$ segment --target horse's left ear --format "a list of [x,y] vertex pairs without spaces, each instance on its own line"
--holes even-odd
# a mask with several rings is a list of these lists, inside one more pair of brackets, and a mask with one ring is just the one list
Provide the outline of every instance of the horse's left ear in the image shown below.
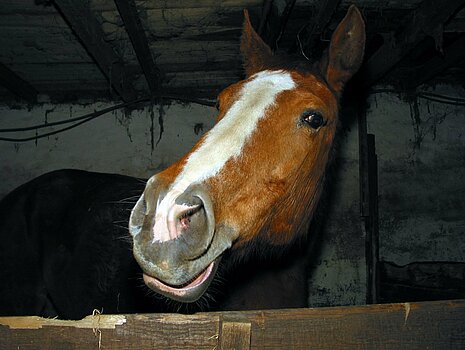
[[329,49],[324,60],[321,61],[323,72],[328,83],[336,92],[340,93],[349,79],[357,72],[361,65],[363,60],[366,36],[365,31],[365,25],[361,14],[355,5],[351,5],[345,17],[339,24],[333,34],[330,43]]
[[244,10],[244,22],[241,40],[241,53],[243,57],[243,63],[247,77],[248,77],[267,68],[267,62],[268,62],[273,54],[270,48],[260,37],[255,31],[252,26],[250,20],[247,10]]

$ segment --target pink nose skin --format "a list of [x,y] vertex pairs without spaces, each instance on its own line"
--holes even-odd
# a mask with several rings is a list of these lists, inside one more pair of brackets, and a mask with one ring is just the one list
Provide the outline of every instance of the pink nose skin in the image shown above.
[[175,239],[181,235],[184,232],[189,229],[192,215],[196,213],[201,207],[201,205],[195,205],[191,206],[184,204],[180,205],[173,202],[166,212],[161,205],[157,211],[157,212],[153,229],[153,241],[163,242]]

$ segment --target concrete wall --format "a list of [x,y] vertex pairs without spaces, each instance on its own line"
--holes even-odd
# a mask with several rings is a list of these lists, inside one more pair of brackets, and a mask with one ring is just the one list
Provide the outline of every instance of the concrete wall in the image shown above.
[[[66,132],[26,143],[13,143],[0,141],[0,199],[17,186],[39,175],[52,170],[66,168],[74,168],[93,171],[123,174],[139,177],[148,177],[159,170],[166,167],[186,153],[205,131],[212,127],[217,112],[213,108],[196,105],[173,104],[164,108],[163,126],[164,130],[157,145],[160,132],[158,107],[152,108],[148,107],[127,113],[122,110],[112,112]],[[108,107],[107,103],[96,103],[85,105],[44,105],[30,109],[24,108],[12,109],[6,106],[0,107],[0,129],[33,125],[71,118]],[[35,131],[25,134],[0,134],[0,137],[27,136],[34,136]],[[39,134],[45,129],[37,130]]]
[[[380,259],[401,265],[417,261],[465,261],[465,107],[434,102],[419,98],[404,98],[395,93],[377,93],[369,97],[367,114],[368,132],[375,134],[379,173]],[[361,304],[365,302],[366,281],[364,251],[364,238],[360,230],[357,122],[353,121],[345,124],[341,134],[340,145],[329,204],[325,212],[327,217],[319,244],[319,253],[312,259],[309,283],[310,292],[309,303],[314,306]],[[439,85],[434,92],[450,96],[465,96],[463,89]]]
[[[465,107],[449,105],[430,101],[420,98],[405,102],[392,94],[384,94],[371,97],[368,121],[370,131],[376,135],[379,162],[380,212],[380,258],[400,265],[416,261],[465,261]],[[465,96],[464,89],[455,89],[443,86],[435,91],[450,96]]]

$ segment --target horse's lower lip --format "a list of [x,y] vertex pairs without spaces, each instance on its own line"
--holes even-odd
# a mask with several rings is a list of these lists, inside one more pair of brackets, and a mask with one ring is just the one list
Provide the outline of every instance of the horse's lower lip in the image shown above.
[[156,278],[143,273],[143,279],[146,285],[153,290],[172,299],[183,302],[194,302],[201,296],[206,289],[213,278],[217,268],[219,257],[213,261],[192,280],[180,286],[175,286],[169,285]]

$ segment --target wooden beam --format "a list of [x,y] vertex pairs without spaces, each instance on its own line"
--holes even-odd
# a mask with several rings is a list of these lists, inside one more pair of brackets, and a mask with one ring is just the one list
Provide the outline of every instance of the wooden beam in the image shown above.
[[319,12],[308,23],[303,31],[299,33],[299,37],[300,43],[296,44],[302,47],[297,49],[301,50],[308,56],[310,56],[310,50],[315,47],[315,45],[318,41],[321,34],[330,21],[336,9],[340,2],[340,0],[320,0],[320,1],[317,7]]
[[262,36],[265,28],[266,23],[268,22],[268,18],[270,13],[273,2],[273,0],[264,0],[264,5],[263,3],[261,17],[259,27],[257,31],[257,33],[261,36]]
[[358,121],[359,159],[360,205],[361,226],[362,232],[365,239],[366,280],[366,304],[378,303],[378,274],[379,252],[379,233],[378,202],[378,179],[377,158],[375,146],[375,135],[367,133],[367,121],[365,108],[361,108],[362,104],[359,102],[355,107]]
[[428,61],[417,69],[413,70],[407,81],[407,88],[414,88],[423,83],[433,78],[448,68],[457,64],[465,59],[465,35],[463,35],[452,44],[444,50],[443,56],[436,56]]
[[0,317],[0,348],[9,349],[115,349],[225,349],[221,345],[235,344],[247,349],[406,349],[465,349],[465,300],[447,301],[324,308],[202,313],[191,315],[169,314],[97,315],[78,321],[65,321],[35,317]]
[[19,97],[31,103],[35,103],[37,99],[37,92],[28,82],[24,80],[6,66],[0,62],[0,85],[1,85]]
[[272,37],[271,42],[271,46],[272,50],[276,50],[279,46],[281,40],[285,32],[287,25],[289,19],[295,6],[296,0],[285,0],[286,5],[285,5],[284,9],[280,15],[277,27],[278,29],[274,34]]
[[119,13],[124,23],[128,35],[130,39],[139,62],[151,92],[154,96],[158,94],[161,86],[161,73],[154,60],[149,47],[147,37],[136,8],[136,4],[134,0],[115,0]]
[[369,87],[375,83],[391,70],[404,56],[408,54],[415,44],[422,40],[436,28],[443,25],[454,13],[464,5],[464,0],[450,0],[442,3],[439,7],[436,0],[424,0],[417,9],[412,12],[412,19],[402,32],[390,40],[388,40],[370,57],[364,66],[361,76],[365,87]]
[[111,86],[124,101],[129,101],[135,98],[134,90],[130,81],[128,74],[125,70],[124,64],[115,52],[109,43],[105,41],[104,33],[99,23],[95,17],[91,12],[87,1],[61,0],[55,0],[54,4],[77,36],[89,54],[97,64],[101,71],[111,84]]
[[280,1],[265,1],[259,28],[259,33],[262,38],[270,47],[272,51],[276,51],[280,40],[285,30],[287,23],[295,4],[296,0],[282,0]]

